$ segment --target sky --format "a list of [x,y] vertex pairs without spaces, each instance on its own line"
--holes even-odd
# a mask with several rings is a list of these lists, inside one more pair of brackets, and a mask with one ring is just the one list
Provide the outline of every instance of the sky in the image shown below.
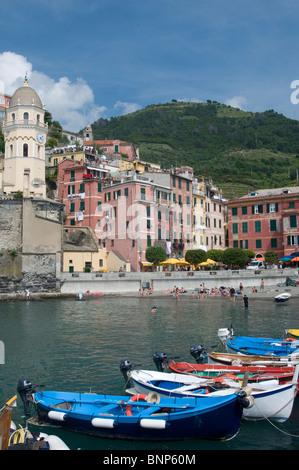
[[169,102],[173,100],[199,102],[214,100],[248,111],[259,112],[271,109],[292,119],[299,120],[299,92],[298,29],[299,3],[295,0],[88,0],[0,0],[0,93],[11,95],[23,84],[26,74],[30,86],[36,90],[45,106],[66,130],[77,132],[100,118],[108,119],[142,109],[149,105]]

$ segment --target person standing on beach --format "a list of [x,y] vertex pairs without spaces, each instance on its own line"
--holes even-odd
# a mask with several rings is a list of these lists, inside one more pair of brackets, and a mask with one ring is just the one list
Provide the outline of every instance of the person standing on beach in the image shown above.
[[265,280],[261,279],[261,284],[260,289],[262,293],[264,290],[264,281]]

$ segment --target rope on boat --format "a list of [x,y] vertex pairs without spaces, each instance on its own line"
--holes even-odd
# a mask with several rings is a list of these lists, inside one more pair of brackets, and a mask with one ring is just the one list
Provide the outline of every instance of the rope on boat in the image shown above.
[[[260,421],[264,419],[268,421],[273,427],[282,433],[291,437],[294,437],[299,438],[299,435],[294,435],[296,434],[289,433],[283,430],[277,426],[270,420],[271,416],[266,416],[265,414],[263,418],[252,420],[254,419],[246,418],[243,414],[243,419],[249,421]],[[277,411],[279,412],[287,406],[293,399],[290,399],[289,402],[288,402],[280,409]],[[258,406],[255,401],[255,405],[259,410],[261,412],[260,408]],[[274,413],[277,414],[277,413],[278,412]],[[297,389],[298,391],[298,386]]]

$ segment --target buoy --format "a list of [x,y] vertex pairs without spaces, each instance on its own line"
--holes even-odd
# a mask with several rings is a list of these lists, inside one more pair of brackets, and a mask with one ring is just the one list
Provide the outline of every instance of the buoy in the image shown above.
[[135,395],[131,398],[130,399],[131,402],[133,402],[141,400],[146,401],[147,397],[147,395],[143,394],[138,394],[136,395]]

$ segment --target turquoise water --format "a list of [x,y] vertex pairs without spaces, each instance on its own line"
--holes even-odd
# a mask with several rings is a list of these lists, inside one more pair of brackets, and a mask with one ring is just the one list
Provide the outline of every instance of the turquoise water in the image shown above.
[[[158,351],[163,351],[170,357],[176,357],[183,361],[193,361],[189,351],[191,346],[201,344],[209,349],[223,350],[217,338],[217,329],[233,325],[236,335],[282,337],[285,328],[299,328],[298,300],[292,298],[287,304],[277,304],[271,300],[249,300],[249,308],[245,309],[240,298],[233,304],[229,298],[211,297],[204,299],[181,295],[178,301],[167,295],[159,298],[143,297],[95,297],[82,301],[67,299],[0,303],[0,339],[5,345],[5,364],[0,365],[0,396],[2,404],[16,393],[18,378],[28,378],[35,384],[43,385],[42,389],[115,394],[124,394],[125,382],[119,368],[122,359],[128,359],[140,368],[155,369],[153,354]],[[114,451],[119,450],[133,451],[138,450],[186,451],[209,450],[299,450],[299,406],[297,397],[291,418],[287,422],[273,425],[267,421],[259,422],[243,422],[238,435],[232,440],[225,442],[190,440],[162,443],[152,443],[122,441],[90,437],[55,429],[55,433],[61,437],[71,449]],[[18,398],[18,406],[14,411],[13,420],[18,424],[25,424],[22,401]],[[53,429],[44,428],[43,432],[53,433]],[[150,311],[154,304],[157,308],[156,314]]]

